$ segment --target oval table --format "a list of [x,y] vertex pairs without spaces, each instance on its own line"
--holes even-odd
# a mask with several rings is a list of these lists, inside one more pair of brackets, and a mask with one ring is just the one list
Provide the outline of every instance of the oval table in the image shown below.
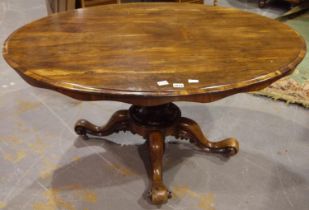
[[85,120],[79,120],[75,127],[76,133],[87,138],[87,135],[105,136],[123,130],[138,134],[144,137],[147,141],[151,163],[151,172],[152,186],[149,193],[151,201],[155,204],[163,204],[171,195],[162,181],[162,158],[164,151],[164,137],[169,136],[187,139],[205,151],[220,153],[229,156],[237,154],[239,146],[237,140],[230,138],[217,142],[211,142],[203,134],[197,123],[190,119],[181,116],[180,110],[172,101],[186,101],[208,103],[241,92],[258,90],[291,73],[304,56],[306,49],[304,40],[294,31],[285,24],[264,17],[234,9],[191,4],[163,3],[135,3],[133,4],[110,5],[56,14],[39,20],[24,26],[12,34],[4,44],[3,55],[7,62],[27,81],[33,86],[51,89],[80,100],[111,100],[132,104],[130,109],[117,111],[105,126],[96,126]]

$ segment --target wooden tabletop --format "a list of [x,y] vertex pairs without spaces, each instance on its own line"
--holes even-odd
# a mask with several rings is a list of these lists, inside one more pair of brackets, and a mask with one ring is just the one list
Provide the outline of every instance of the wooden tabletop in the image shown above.
[[[26,80],[33,85],[40,87],[53,89],[75,98],[83,100],[115,100],[140,105],[155,105],[175,101],[185,101],[208,102],[216,100],[235,93],[261,89],[278,79],[290,73],[304,57],[306,49],[304,39],[285,24],[254,14],[228,8],[191,4],[165,3],[135,3],[133,4],[109,5],[56,14],[39,20],[22,27],[10,36],[4,45],[3,54],[7,62]],[[168,85],[159,85],[161,81],[167,81]],[[172,83],[182,83],[177,85],[182,87],[174,87]]]

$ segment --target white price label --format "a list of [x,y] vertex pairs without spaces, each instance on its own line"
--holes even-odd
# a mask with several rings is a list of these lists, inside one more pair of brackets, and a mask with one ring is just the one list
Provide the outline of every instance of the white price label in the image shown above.
[[184,84],[182,83],[173,83],[173,87],[176,88],[184,88]]
[[199,83],[199,80],[195,79],[188,79],[188,83]]
[[159,81],[157,82],[158,86],[164,86],[169,84],[168,81],[164,80],[165,81]]

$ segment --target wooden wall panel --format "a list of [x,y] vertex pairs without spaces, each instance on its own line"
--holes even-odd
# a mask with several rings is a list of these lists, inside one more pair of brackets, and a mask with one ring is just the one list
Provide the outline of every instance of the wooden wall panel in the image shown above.
[[48,10],[48,14],[50,14],[58,12],[70,10],[75,9],[76,5],[76,0],[46,0],[47,10]]
[[[58,12],[70,10],[81,7],[88,7],[100,5],[121,3],[132,2],[137,1],[135,2],[140,2],[143,0],[45,0],[47,6],[48,14],[50,14]],[[166,0],[165,1],[170,2],[186,2],[203,4],[203,0]],[[151,0],[149,1],[153,2],[156,0]],[[159,1],[163,1],[165,0],[158,0]],[[147,2],[147,0],[144,1]]]

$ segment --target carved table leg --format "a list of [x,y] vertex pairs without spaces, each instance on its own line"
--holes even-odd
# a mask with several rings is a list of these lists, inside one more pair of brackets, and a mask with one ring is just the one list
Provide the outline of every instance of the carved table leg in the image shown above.
[[197,123],[190,119],[182,117],[180,109],[173,103],[163,104],[163,105],[147,107],[133,105],[129,110],[121,110],[115,113],[110,119],[105,126],[96,126],[85,120],[80,120],[76,123],[75,128],[76,133],[86,138],[88,134],[99,136],[106,136],[121,130],[126,131],[130,131],[134,134],[136,133],[142,136],[147,140],[151,165],[151,178],[152,184],[149,196],[153,204],[161,204],[166,203],[171,196],[171,192],[169,192],[163,182],[163,171],[162,167],[164,148],[164,138],[171,135],[177,138],[183,138],[188,139],[204,150],[211,152],[219,153],[230,156],[235,155],[240,148],[236,139],[230,138],[217,142],[210,142],[203,134]]
[[163,135],[159,132],[158,131],[154,131],[149,134],[148,142],[149,146],[149,153],[151,164],[152,169],[151,170],[152,185],[151,189],[149,193],[150,200],[151,200],[153,204],[162,204],[167,202],[168,198],[170,198],[171,194],[167,189],[163,183],[162,166],[162,161],[164,150],[164,139]]
[[127,110],[122,110],[115,112],[105,126],[97,126],[84,119],[78,121],[75,125],[75,132],[79,135],[83,136],[86,140],[88,138],[87,134],[98,136],[106,136],[111,134],[115,132],[124,131],[128,130],[129,121],[128,112]]
[[182,117],[180,120],[178,127],[177,137],[188,139],[190,140],[190,142],[194,143],[201,148],[210,152],[219,153],[229,156],[235,155],[238,151],[239,149],[239,144],[237,140],[233,138],[228,138],[224,140],[217,142],[212,142],[207,139],[196,122],[190,119]]

